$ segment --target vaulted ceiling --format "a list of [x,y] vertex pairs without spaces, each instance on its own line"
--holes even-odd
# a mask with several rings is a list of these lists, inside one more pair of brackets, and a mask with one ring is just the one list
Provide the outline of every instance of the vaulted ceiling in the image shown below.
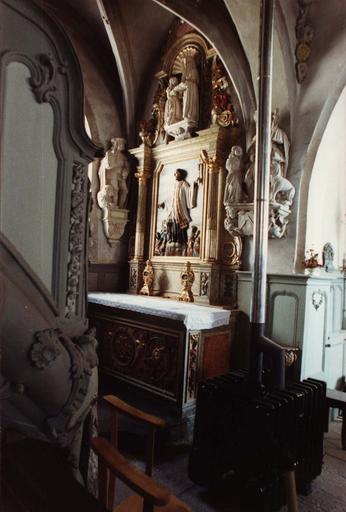
[[[178,18],[187,22],[202,33],[217,50],[231,76],[241,104],[246,128],[251,126],[256,105],[260,0],[159,0],[35,0],[60,21],[69,35],[78,55],[83,72],[86,95],[86,111],[95,140],[104,144],[114,135],[124,135],[132,146],[135,142],[138,122],[151,100],[153,77],[159,67],[163,49],[173,23]],[[315,124],[330,92],[329,82],[332,77],[334,84],[345,80],[346,3],[342,0],[331,0],[327,2],[312,0],[309,17],[314,33],[308,75],[304,83],[298,85],[295,73],[296,23],[299,12],[298,0],[276,0],[274,47],[274,69],[273,106],[280,108],[286,129],[293,134],[295,130],[295,117],[299,112],[298,103],[305,108],[313,106],[316,113],[311,122]]]

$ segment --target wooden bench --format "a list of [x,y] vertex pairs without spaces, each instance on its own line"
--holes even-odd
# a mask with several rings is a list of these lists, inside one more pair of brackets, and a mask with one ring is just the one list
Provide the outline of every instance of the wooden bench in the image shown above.
[[329,408],[337,408],[342,410],[342,428],[341,437],[342,449],[346,451],[346,392],[336,390],[332,389],[327,389],[326,397],[327,411],[327,415],[329,415]]

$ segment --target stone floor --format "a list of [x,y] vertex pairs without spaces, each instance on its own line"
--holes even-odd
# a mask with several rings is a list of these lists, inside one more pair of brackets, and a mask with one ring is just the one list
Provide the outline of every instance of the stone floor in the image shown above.
[[[165,446],[160,446],[158,452],[158,459],[154,474],[154,477],[169,488],[196,512],[259,512],[258,508],[255,510],[236,503],[235,496],[236,490],[231,487],[227,481],[214,490],[207,490],[192,483],[187,476],[187,470],[189,447],[185,445],[172,443]],[[325,456],[322,474],[312,482],[312,493],[307,496],[299,496],[299,512],[346,512],[346,451],[342,451],[340,441],[341,421],[330,422],[329,432],[325,436]],[[121,445],[128,455],[137,465],[142,466],[139,444],[141,440],[138,435],[132,436],[124,433],[120,437]],[[129,493],[121,482],[117,482],[117,492],[116,499],[118,503]],[[282,507],[279,512],[284,512],[287,507]]]

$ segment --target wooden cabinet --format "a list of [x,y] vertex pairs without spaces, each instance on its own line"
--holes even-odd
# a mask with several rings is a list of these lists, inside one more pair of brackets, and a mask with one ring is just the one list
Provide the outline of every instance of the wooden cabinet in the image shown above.
[[99,345],[100,368],[102,372],[128,384],[135,389],[145,390],[149,395],[158,397],[167,404],[171,404],[176,413],[183,416],[194,407],[198,380],[222,374],[229,370],[231,333],[229,324],[212,329],[202,330],[187,330],[183,321],[130,311],[99,304],[89,303],[89,312],[90,324],[96,328]]

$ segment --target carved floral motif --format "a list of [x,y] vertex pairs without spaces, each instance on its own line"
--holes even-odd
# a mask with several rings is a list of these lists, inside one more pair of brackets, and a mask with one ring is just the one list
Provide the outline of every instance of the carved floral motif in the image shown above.
[[311,45],[314,35],[314,31],[312,27],[308,22],[308,17],[311,5],[313,0],[298,0],[299,11],[296,23],[296,35],[297,41],[295,53],[296,55],[296,73],[298,82],[302,83],[306,77],[308,68],[308,64],[307,63],[311,54]]
[[69,256],[67,282],[67,290],[65,312],[65,316],[69,318],[77,313],[77,299],[79,290],[81,267],[81,263],[83,251],[85,223],[85,202],[86,192],[85,187],[87,178],[84,166],[81,162],[75,162],[73,167],[72,182],[71,207],[69,241]]
[[42,370],[50,366],[56,359],[60,354],[59,341],[59,337],[54,329],[48,329],[36,333],[35,336],[36,340],[31,346],[29,354],[29,357],[33,365]]
[[209,286],[209,273],[207,272],[201,272],[200,291],[200,295],[203,296],[208,296]]
[[319,289],[318,290],[313,292],[312,295],[312,304],[316,311],[317,311],[322,304],[323,304],[324,296],[323,292]]

